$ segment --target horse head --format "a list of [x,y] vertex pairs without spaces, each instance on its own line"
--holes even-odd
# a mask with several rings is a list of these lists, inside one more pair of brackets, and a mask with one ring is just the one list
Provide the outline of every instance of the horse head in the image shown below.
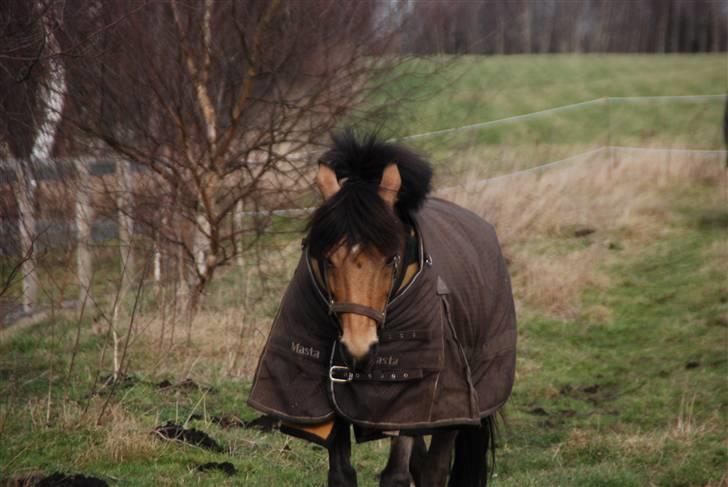
[[364,369],[378,342],[378,330],[384,323],[388,300],[395,286],[395,278],[400,277],[404,266],[400,265],[408,238],[406,223],[421,206],[430,190],[432,171],[430,164],[417,154],[400,145],[380,141],[374,134],[360,139],[352,130],[333,135],[333,145],[320,159],[316,181],[324,201],[313,214],[308,225],[308,255],[318,263],[319,283],[325,286],[330,302],[330,311],[340,326],[340,343],[348,362],[356,368]]
[[[364,188],[365,182],[349,178],[343,185],[362,185],[356,189],[361,200],[370,200],[368,222],[379,219],[381,225],[389,225],[392,235],[388,236],[378,245],[356,238],[351,241],[344,237],[320,257],[324,260],[324,277],[331,299],[331,311],[337,315],[341,328],[340,342],[355,367],[364,367],[378,342],[378,327],[383,324],[387,302],[398,270],[397,264],[400,260],[403,230],[393,211],[401,184],[399,171],[395,163],[387,165],[376,188],[371,184]],[[320,164],[317,183],[326,201],[331,202],[342,189],[334,171],[325,164]],[[383,204],[376,204],[375,194]],[[397,240],[398,246],[392,245],[392,240]],[[357,222],[347,222],[355,226]]]

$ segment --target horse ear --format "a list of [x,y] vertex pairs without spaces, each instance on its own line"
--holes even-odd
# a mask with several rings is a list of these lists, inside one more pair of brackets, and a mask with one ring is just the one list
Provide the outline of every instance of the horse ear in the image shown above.
[[401,186],[401,177],[396,163],[391,163],[384,169],[378,192],[379,196],[388,204],[393,207],[397,200],[398,193]]
[[316,182],[325,200],[329,199],[339,191],[341,187],[337,179],[334,171],[327,164],[319,163],[319,170],[316,178]]

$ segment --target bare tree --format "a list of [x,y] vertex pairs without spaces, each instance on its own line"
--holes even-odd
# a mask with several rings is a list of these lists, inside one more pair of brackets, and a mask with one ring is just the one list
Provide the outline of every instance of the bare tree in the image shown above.
[[[351,117],[367,115],[353,110],[375,86],[376,74],[391,65],[393,59],[383,56],[396,30],[395,22],[380,14],[378,2],[343,3],[330,0],[302,2],[261,1],[241,2],[186,2],[180,0],[154,3],[67,1],[63,5],[60,43],[68,79],[68,106],[63,115],[63,154],[106,153],[134,166],[132,181],[125,183],[135,202],[122,204],[134,219],[135,233],[157,240],[170,256],[179,250],[181,270],[190,286],[189,310],[195,312],[204,289],[220,267],[234,261],[266,228],[271,218],[259,214],[280,206],[296,206],[309,197],[309,170],[316,157],[307,153],[317,147],[344,115]],[[123,202],[121,198],[108,198],[110,206]],[[238,218],[241,209],[257,213]]]

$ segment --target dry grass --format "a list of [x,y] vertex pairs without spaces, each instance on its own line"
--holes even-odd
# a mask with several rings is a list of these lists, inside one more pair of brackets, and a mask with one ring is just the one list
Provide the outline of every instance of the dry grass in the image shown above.
[[[215,377],[252,377],[271,325],[272,295],[277,300],[298,259],[300,243],[296,241],[259,258],[254,266],[249,264],[243,271],[236,267],[218,275],[221,282],[204,300],[205,307],[195,315],[191,322],[185,321],[184,299],[174,299],[156,306],[153,311],[137,318],[140,324],[135,327],[133,344],[139,341],[146,343],[146,351],[155,350],[158,365],[153,369],[156,375],[182,380],[191,376],[206,380]],[[266,286],[255,288],[254,283],[259,284],[266,280]]]
[[[152,317],[141,337],[149,343],[156,343],[161,353],[166,353],[171,360],[162,362],[156,371],[161,376],[169,376],[181,380],[193,374],[197,376],[210,374],[219,376],[250,377],[254,369],[257,357],[264,344],[270,325],[269,320],[255,319],[247,314],[244,308],[238,306],[220,311],[201,311],[193,318],[190,328],[191,345],[187,345],[186,326],[180,328],[174,345],[169,348],[158,346],[163,320],[159,317]],[[172,332],[168,328],[167,335]],[[205,370],[200,370],[203,365]]]
[[[99,461],[111,460],[117,463],[143,460],[158,454],[159,447],[164,447],[164,443],[158,442],[150,432],[150,426],[143,424],[121,404],[115,403],[110,404],[105,408],[103,416],[99,417],[105,401],[103,397],[96,396],[90,399],[87,409],[76,401],[63,401],[54,410],[53,416],[47,418],[48,403],[46,398],[29,400],[23,405],[32,429],[38,432],[47,431],[49,427],[70,433],[77,432],[92,433],[99,436],[88,448],[79,449],[70,463],[80,469]],[[16,460],[22,460],[21,456]]]
[[721,159],[717,155],[652,153],[606,150],[562,166],[524,173],[491,181],[473,182],[462,187],[440,190],[437,195],[462,205],[483,216],[495,226],[510,263],[515,294],[519,302],[559,317],[570,318],[585,313],[598,322],[609,318],[604,309],[584,309],[578,298],[585,288],[605,289],[610,283],[599,269],[616,257],[613,250],[637,251],[641,245],[661,235],[670,224],[669,202],[663,197],[666,191],[680,185],[684,190],[692,184],[719,184],[726,178]]
[[[108,409],[98,429],[103,438],[96,447],[87,449],[79,453],[74,462],[80,468],[102,460],[106,461],[111,460],[116,463],[140,461],[159,454],[159,449],[165,447],[164,443],[159,441],[151,432],[149,425],[144,425],[120,404],[112,404]],[[98,404],[92,408],[97,413]]]
[[[664,196],[665,191],[698,183],[719,184],[725,174],[719,157],[684,156],[604,152],[560,167],[520,174],[490,182],[469,184],[464,187],[439,190],[436,195],[456,202],[482,215],[495,226],[509,263],[516,298],[521,312],[529,309],[567,319],[579,317],[590,322],[606,322],[611,318],[607,307],[581,303],[584,289],[605,290],[610,284],[605,268],[628,252],[637,252],[643,244],[665,232],[673,215]],[[297,260],[300,247],[297,240],[255,263],[256,276],[217,277],[223,282],[206,299],[207,309],[199,312],[190,324],[183,322],[183,312],[161,304],[137,319],[131,350],[155,355],[154,374],[179,380],[192,376],[205,380],[212,377],[251,377],[270,328],[272,305],[280,296]],[[249,290],[251,282],[259,281],[262,274],[270,281],[267,290]],[[253,300],[250,296],[256,293],[266,299]],[[725,254],[725,249],[716,247],[715,252]],[[138,341],[144,342],[146,346],[136,347]]]
[[[525,251],[515,253],[513,259],[513,284],[516,295],[522,302],[559,317],[574,318],[583,311],[579,297],[585,287],[606,289],[610,282],[605,274],[597,272],[595,268],[609,257],[609,251],[605,245],[591,244],[587,247],[562,255],[551,253],[543,255],[533,255]],[[590,315],[594,321],[606,321],[609,317],[608,311],[592,309]]]
[[633,237],[646,236],[664,224],[664,220],[652,217],[666,215],[664,190],[678,183],[719,183],[725,176],[718,156],[646,154],[632,154],[615,150],[614,156],[601,152],[560,167],[518,174],[489,182],[476,182],[460,187],[439,191],[438,195],[462,205],[486,217],[497,229],[501,240],[507,244],[530,239],[538,235],[556,235],[574,225],[587,225],[602,229],[630,228]]
[[[610,283],[604,268],[623,255],[615,250],[639,251],[640,246],[663,233],[673,217],[663,194],[678,185],[701,183],[718,184],[725,176],[718,157],[653,155],[604,152],[574,163],[540,172],[529,172],[485,183],[472,183],[464,187],[439,190],[436,195],[458,203],[482,215],[496,227],[512,272],[514,290],[519,306],[567,319],[581,317],[591,322],[607,322],[611,317],[605,306],[583,304],[581,298],[584,289],[606,290]],[[188,325],[181,322],[171,323],[172,312],[155,313],[142,317],[137,336],[158,349],[165,358],[154,371],[158,374],[182,379],[191,375],[202,378],[207,374],[218,376],[251,377],[269,330],[271,318],[258,304],[251,304],[239,290],[248,286],[220,286],[208,299],[214,311],[201,311],[189,326],[190,347],[187,343]],[[278,297],[283,290],[282,284],[292,272],[300,248],[297,241],[289,245],[272,260],[259,263],[258,271],[278,278],[280,283],[269,290],[268,295]],[[574,235],[594,231],[580,238]],[[715,252],[726,252],[717,247]]]
[[662,458],[670,448],[680,452],[678,462],[683,463],[687,457],[694,453],[695,443],[707,434],[718,434],[722,432],[722,423],[717,414],[698,425],[693,415],[694,398],[684,396],[680,408],[672,428],[643,431],[619,432],[617,427],[596,436],[591,429],[575,428],[571,430],[565,440],[551,447],[553,458],[560,462],[568,463],[590,456],[602,460],[617,455],[627,458]]

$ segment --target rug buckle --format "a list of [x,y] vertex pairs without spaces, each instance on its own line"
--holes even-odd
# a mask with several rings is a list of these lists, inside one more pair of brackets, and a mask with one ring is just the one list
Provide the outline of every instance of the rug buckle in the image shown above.
[[[329,377],[332,382],[337,383],[347,383],[352,382],[354,378],[354,374],[347,366],[342,366],[332,365],[329,371]],[[343,379],[342,377],[339,373],[343,373]]]

